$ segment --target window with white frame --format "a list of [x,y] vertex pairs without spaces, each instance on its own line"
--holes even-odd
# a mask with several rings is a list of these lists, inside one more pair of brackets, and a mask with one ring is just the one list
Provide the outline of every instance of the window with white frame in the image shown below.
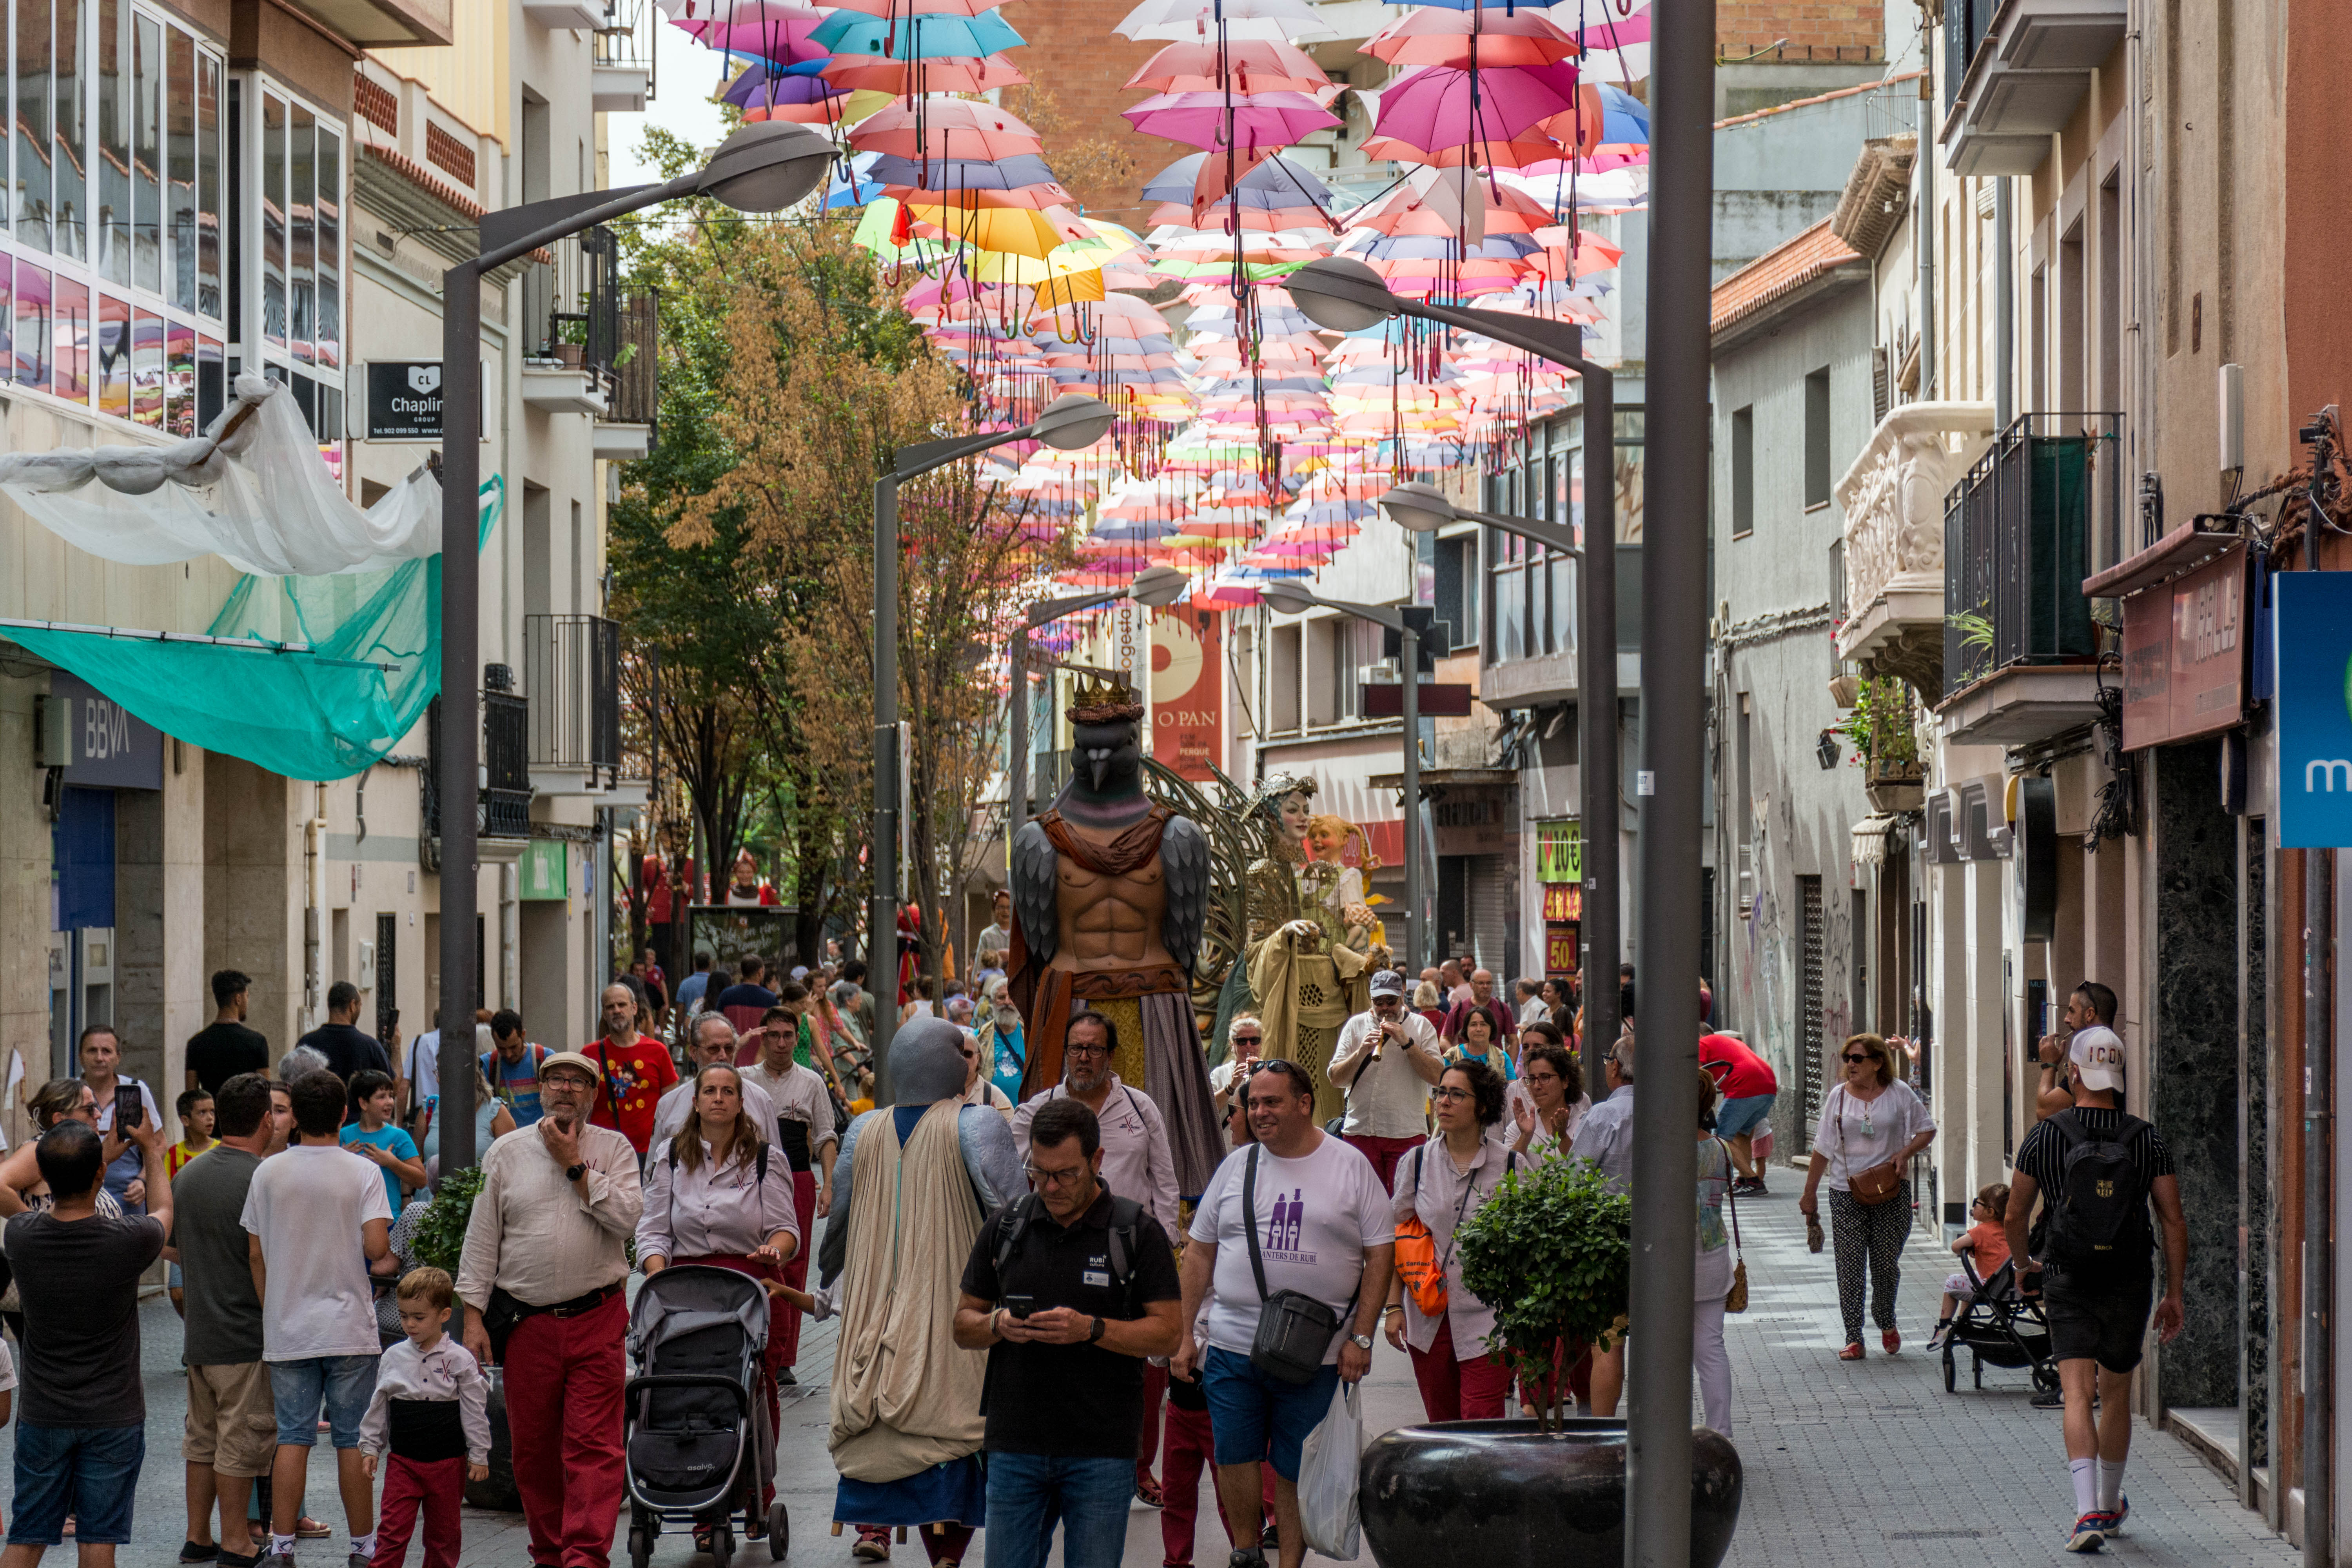
[[175,19],[121,0],[8,0],[5,84],[11,130],[1,151],[0,342],[5,343],[6,378],[16,389],[48,395],[173,437],[192,437],[221,405],[225,382],[225,63],[221,52]]
[[348,273],[344,215],[349,141],[341,123],[267,79],[240,77],[228,84],[231,160],[231,274],[242,283],[229,290],[228,325],[231,374],[249,366],[289,384],[331,471],[341,478],[344,446],[344,289]]

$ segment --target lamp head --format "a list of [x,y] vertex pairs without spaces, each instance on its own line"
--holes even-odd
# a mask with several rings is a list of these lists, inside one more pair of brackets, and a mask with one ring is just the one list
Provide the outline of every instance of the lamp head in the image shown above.
[[1302,613],[1313,607],[1316,602],[1312,595],[1291,581],[1277,580],[1265,583],[1259,589],[1261,598],[1277,611],[1287,614]]
[[1062,450],[1075,450],[1091,447],[1109,432],[1117,416],[1111,406],[1099,399],[1084,394],[1065,394],[1049,403],[1032,425],[1031,433],[1043,443]]
[[1162,607],[1172,605],[1183,595],[1189,584],[1189,577],[1178,568],[1155,564],[1136,575],[1128,595],[1137,603],[1154,607]]
[[742,126],[725,141],[700,172],[698,189],[741,213],[772,213],[792,207],[823,184],[837,150],[834,142],[807,125],[789,121],[771,121]]
[[1371,326],[1398,313],[1401,303],[1377,273],[1367,263],[1351,257],[1332,256],[1320,258],[1288,275],[1283,281],[1296,304],[1317,326],[1330,331],[1351,332]]
[[1408,481],[1391,488],[1377,502],[1380,510],[1402,529],[1415,533],[1433,532],[1455,520],[1457,514],[1451,501],[1435,487],[1418,481]]

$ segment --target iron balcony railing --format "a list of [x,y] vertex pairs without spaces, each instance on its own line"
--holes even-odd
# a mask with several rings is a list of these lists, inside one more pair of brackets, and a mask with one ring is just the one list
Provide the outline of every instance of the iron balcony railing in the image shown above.
[[[482,705],[481,786],[478,804],[477,830],[479,837],[522,838],[530,837],[530,805],[533,794],[529,773],[530,703],[511,690],[512,674],[504,665],[486,666]],[[441,803],[438,792],[442,738],[442,703],[436,697],[428,708],[428,760],[419,777],[425,837],[436,841],[441,834]]]
[[2123,499],[2119,414],[2030,414],[2011,424],[1947,497],[1945,689],[1947,695],[1990,673],[2022,664],[2063,663],[2094,658],[2099,651],[2092,605],[2080,590],[2084,579],[2116,557]]
[[617,781],[621,760],[619,625],[602,616],[583,615],[537,615],[525,617],[524,691],[528,705],[528,764],[533,767],[578,769],[597,773],[607,787]]

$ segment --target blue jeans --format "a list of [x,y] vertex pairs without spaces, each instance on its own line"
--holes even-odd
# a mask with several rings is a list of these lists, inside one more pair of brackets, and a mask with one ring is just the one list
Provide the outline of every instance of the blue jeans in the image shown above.
[[360,1444],[360,1427],[373,1396],[379,1356],[352,1354],[268,1363],[278,1427],[277,1441],[281,1446],[314,1447],[322,1403],[335,1449],[356,1448]]
[[992,1452],[986,1456],[989,1568],[1046,1568],[1056,1521],[1062,1526],[1064,1568],[1118,1568],[1124,1554],[1129,1505],[1136,1489],[1134,1458],[1068,1458]]
[[63,1525],[68,1513],[76,1517],[77,1540],[84,1544],[126,1544],[131,1540],[132,1505],[144,1452],[144,1426],[86,1428],[48,1427],[20,1421],[15,1433],[14,1498],[6,1540],[10,1545],[56,1546],[63,1542]]

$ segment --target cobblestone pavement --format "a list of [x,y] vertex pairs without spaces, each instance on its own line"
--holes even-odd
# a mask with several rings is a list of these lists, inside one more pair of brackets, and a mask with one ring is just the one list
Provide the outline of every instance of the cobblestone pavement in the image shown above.
[[[1752,1306],[1727,1330],[1736,1384],[1735,1436],[1746,1462],[1746,1500],[1728,1568],[1837,1568],[1837,1564],[2054,1563],[2072,1511],[2056,1413],[2032,1410],[2024,1373],[1988,1369],[1982,1393],[1969,1388],[1965,1360],[1959,1394],[1942,1392],[1939,1361],[1915,1347],[1891,1359],[1875,1352],[1861,1364],[1836,1362],[1840,1331],[1831,1258],[1805,1252],[1791,1173],[1775,1172],[1775,1195],[1742,1205]],[[2134,1506],[2128,1536],[2108,1548],[2115,1559],[2158,1565],[2292,1564],[2300,1556],[2239,1505],[2224,1482],[2174,1437],[2141,1424],[2126,1484]],[[828,1535],[835,1478],[826,1457],[827,1381],[835,1343],[831,1326],[814,1326],[803,1338],[798,1388],[785,1391],[778,1490],[793,1513],[792,1563],[846,1566],[850,1538]],[[131,1564],[168,1563],[185,1519],[179,1439],[185,1406],[176,1319],[160,1296],[142,1310],[149,1437]],[[1417,1420],[1422,1413],[1405,1359],[1381,1344],[1366,1388],[1366,1426],[1376,1432]],[[530,1568],[520,1516],[467,1510],[461,1568]],[[1934,1319],[1945,1257],[1916,1236],[1906,1255],[1900,1316],[1906,1341],[1918,1347]],[[1151,1568],[1163,1562],[1158,1513],[1137,1505],[1122,1568]],[[1207,1568],[1222,1563],[1224,1544],[1204,1487],[1196,1561]],[[324,1447],[313,1463],[310,1511],[338,1523]],[[690,1542],[681,1534],[657,1543],[656,1568],[697,1568]],[[311,1568],[341,1568],[344,1542],[305,1542],[299,1558]],[[900,1568],[918,1568],[926,1561],[912,1540],[893,1553]],[[8,1458],[14,1428],[0,1434],[0,1463]],[[984,1533],[970,1562],[985,1563]],[[740,1563],[765,1563],[763,1548]]]

